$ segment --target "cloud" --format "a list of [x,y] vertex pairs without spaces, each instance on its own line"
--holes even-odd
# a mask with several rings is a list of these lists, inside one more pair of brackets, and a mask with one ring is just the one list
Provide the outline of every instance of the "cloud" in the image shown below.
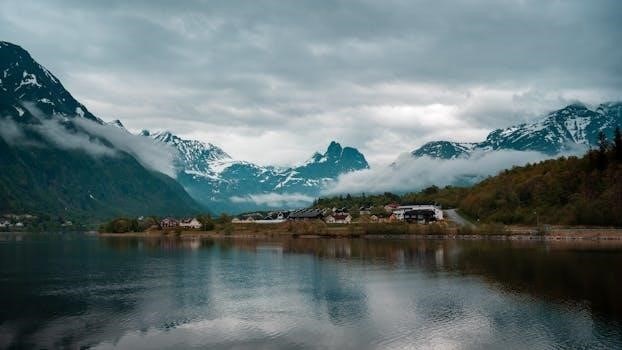
[[458,0],[450,4],[430,0],[408,1],[298,1],[294,4],[265,0],[251,6],[239,1],[211,2],[189,0],[180,5],[175,2],[110,0],[104,3],[69,0],[6,0],[0,3],[0,29],[4,39],[20,44],[63,81],[64,85],[95,114],[105,119],[121,118],[131,130],[167,129],[185,137],[195,137],[218,145],[235,157],[265,164],[289,165],[306,158],[335,139],[362,150],[373,165],[390,162],[397,152],[412,150],[430,140],[442,138],[458,141],[478,141],[491,129],[512,125],[564,106],[565,101],[578,100],[592,104],[622,97],[622,46],[618,44],[622,31],[617,14],[622,10],[622,1],[604,0],[595,5],[581,0],[557,1],[519,0]]
[[[25,133],[26,129],[39,135],[52,146],[67,150],[77,150],[95,157],[114,157],[119,156],[119,151],[127,152],[145,167],[165,174],[172,177],[176,177],[176,169],[174,164],[175,152],[173,147],[157,142],[151,139],[131,134],[125,130],[109,125],[102,125],[90,120],[79,118],[70,119],[73,124],[63,124],[58,119],[39,118],[40,124],[19,124],[8,118],[0,118],[0,137],[8,143],[17,146],[27,146],[46,147],[43,143],[35,141]],[[25,103],[24,106],[34,115],[43,115],[33,104]]]
[[174,164],[176,150],[171,146],[156,142],[150,138],[134,135],[120,128],[108,125],[102,125],[86,119],[77,118],[73,121],[90,134],[108,140],[117,149],[128,153],[134,157],[145,167],[165,174],[174,178],[176,175],[176,170]]
[[107,156],[111,157],[117,155],[116,150],[104,144],[99,140],[89,135],[76,130],[72,130],[56,121],[43,119],[40,125],[34,125],[29,127],[59,148],[67,150],[77,150],[82,151],[92,156],[96,157]]
[[416,191],[432,185],[443,186],[467,182],[473,183],[488,176],[495,175],[502,170],[514,166],[537,162],[551,157],[537,152],[513,151],[496,151],[494,152],[484,152],[472,154],[470,158],[445,160],[426,157],[414,158],[409,154],[404,154],[391,166],[374,168],[345,174],[329,185],[322,191],[322,195],[330,195],[348,193],[381,193],[387,191],[400,193],[401,192]]
[[246,196],[234,196],[229,199],[234,203],[253,203],[260,206],[265,206],[277,208],[294,208],[307,206],[314,201],[314,197],[298,193],[266,193],[264,194],[254,194]]
[[0,118],[0,137],[7,143],[13,145],[23,145],[27,143],[27,140],[22,130],[13,120],[8,117]]

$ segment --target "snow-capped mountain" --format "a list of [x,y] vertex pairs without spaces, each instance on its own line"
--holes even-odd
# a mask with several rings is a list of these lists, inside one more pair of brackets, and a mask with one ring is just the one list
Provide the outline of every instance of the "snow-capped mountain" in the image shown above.
[[272,193],[283,194],[299,194],[316,197],[324,184],[347,172],[370,168],[364,156],[355,148],[343,147],[333,140],[324,154],[316,153],[306,162],[298,167],[282,168],[270,166],[261,166],[250,162],[235,160],[220,148],[210,143],[184,139],[167,131],[152,133],[144,129],[140,134],[177,148],[177,162],[178,173],[177,179],[195,199],[215,212],[226,211],[230,212],[259,209],[265,207],[252,202],[245,202],[244,198],[255,195]]
[[[56,77],[44,67],[31,58],[29,53],[18,46],[7,42],[0,42],[0,93],[4,102],[9,102],[7,108],[1,111],[5,115],[17,115],[27,121],[31,116],[29,110],[39,117],[48,118],[55,116],[61,116],[65,118],[70,118],[79,116],[99,123],[103,122],[91,113],[70,94]],[[11,98],[15,101],[10,103]]]
[[412,152],[413,157],[421,157],[425,156],[444,159],[466,158],[475,151],[485,152],[503,150],[535,151],[553,156],[569,150],[585,150],[596,145],[599,132],[603,131],[610,138],[616,126],[622,126],[622,102],[609,102],[599,105],[596,109],[592,110],[582,104],[576,103],[559,110],[551,112],[541,119],[531,123],[525,123],[504,129],[498,129],[491,132],[484,141],[477,143],[460,143],[445,141],[438,141],[430,142]]
[[412,152],[412,156],[418,157],[427,156],[435,158],[448,159],[462,158],[467,157],[477,144],[471,143],[461,143],[446,141],[433,141],[425,144],[418,149]]
[[[38,213],[66,217],[95,218],[104,219],[120,215],[186,215],[203,210],[174,179],[145,166],[131,150],[117,142],[121,139],[110,137],[110,132],[119,133],[112,127],[125,129],[118,120],[108,125],[91,113],[65,89],[59,79],[32,58],[28,52],[19,46],[0,40],[0,213]],[[138,136],[126,134],[124,140],[129,142],[131,137],[143,142]]]

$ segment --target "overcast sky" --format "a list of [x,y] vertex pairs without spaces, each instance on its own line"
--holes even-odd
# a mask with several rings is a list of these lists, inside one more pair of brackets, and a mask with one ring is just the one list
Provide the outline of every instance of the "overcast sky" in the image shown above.
[[129,129],[167,129],[186,137],[212,142],[236,158],[267,164],[285,165],[304,161],[316,150],[324,150],[333,139],[361,150],[373,164],[384,164],[430,140],[479,141],[491,130],[524,121],[577,100],[590,104],[622,99],[622,0],[567,1],[525,0],[455,1],[317,1],[167,1],[3,0],[0,4],[0,39],[19,44],[62,80],[67,89],[92,112],[104,120],[121,119]]

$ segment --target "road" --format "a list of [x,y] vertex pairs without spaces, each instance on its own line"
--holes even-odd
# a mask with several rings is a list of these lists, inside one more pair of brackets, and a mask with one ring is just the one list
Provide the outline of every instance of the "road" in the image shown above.
[[460,215],[456,210],[457,209],[448,209],[444,211],[448,219],[454,222],[460,226],[474,226],[472,223]]

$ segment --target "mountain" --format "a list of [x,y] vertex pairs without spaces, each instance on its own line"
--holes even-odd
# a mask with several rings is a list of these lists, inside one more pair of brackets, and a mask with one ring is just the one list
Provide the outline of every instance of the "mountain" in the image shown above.
[[[23,213],[42,214],[87,220],[97,220],[119,215],[186,215],[200,210],[200,206],[170,177],[148,167],[131,149],[114,143],[121,139],[119,128],[122,124],[112,126],[107,125],[76,100],[63,86],[59,79],[32,58],[28,52],[16,45],[0,41],[0,170],[0,213]],[[135,135],[122,135],[125,141],[143,140]]]
[[[252,200],[252,196],[274,194],[295,196],[296,198],[313,197],[318,195],[323,185],[345,173],[370,168],[365,158],[356,148],[342,147],[339,143],[332,141],[324,154],[316,153],[305,163],[296,167],[284,168],[269,166],[261,166],[250,162],[235,160],[220,148],[212,144],[193,140],[183,139],[167,131],[152,133],[144,129],[140,135],[150,137],[159,142],[175,147],[177,151],[177,179],[192,197],[215,212],[236,212],[269,208],[271,202],[258,203]],[[290,205],[298,203],[294,200]]]
[[410,153],[415,157],[421,157],[425,156],[444,159],[467,158],[474,152],[484,152],[502,150],[535,151],[553,156],[566,151],[578,150],[586,150],[597,145],[598,134],[601,130],[611,137],[616,126],[622,126],[622,102],[609,102],[599,105],[596,109],[592,110],[582,104],[576,103],[548,114],[543,118],[532,123],[525,123],[504,129],[498,129],[491,132],[484,141],[477,143],[460,143],[445,141],[438,141],[430,142]]
[[445,141],[435,141],[431,142],[428,142],[418,149],[412,152],[412,156],[419,157],[428,156],[434,158],[447,159],[466,158],[477,144],[471,143],[461,143]]

